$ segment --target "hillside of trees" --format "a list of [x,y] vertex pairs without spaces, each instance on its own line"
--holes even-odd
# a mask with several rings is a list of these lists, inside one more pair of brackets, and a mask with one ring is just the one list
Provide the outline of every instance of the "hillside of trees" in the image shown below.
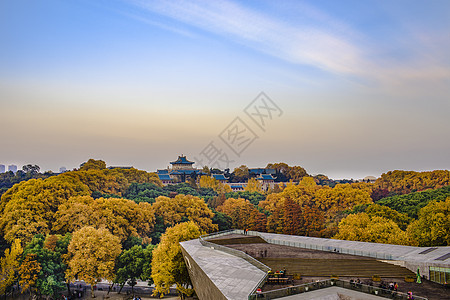
[[450,191],[448,171],[419,172],[395,171],[384,174],[374,183],[357,182],[343,183],[332,181],[324,175],[311,176],[300,166],[291,167],[283,163],[269,164],[286,183],[279,183],[270,191],[263,191],[260,184],[249,174],[246,166],[237,167],[230,175],[234,180],[248,179],[249,183],[244,192],[232,192],[228,186],[208,176],[178,184],[163,186],[157,175],[136,169],[106,168],[106,162],[91,159],[81,165],[79,169],[61,174],[40,174],[36,168],[12,177],[7,173],[0,182],[5,189],[0,200],[0,243],[1,269],[0,294],[8,294],[17,283],[31,295],[54,297],[67,288],[66,281],[81,279],[94,286],[99,278],[105,278],[122,288],[125,283],[132,285],[139,279],[155,284],[157,294],[164,295],[168,287],[175,284],[180,294],[191,295],[193,291],[177,242],[195,238],[207,233],[234,228],[287,234],[417,246],[450,246]]

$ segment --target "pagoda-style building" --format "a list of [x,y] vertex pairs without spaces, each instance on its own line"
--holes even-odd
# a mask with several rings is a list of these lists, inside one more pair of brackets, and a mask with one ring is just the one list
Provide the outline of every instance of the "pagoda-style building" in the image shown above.
[[183,154],[177,157],[179,158],[175,161],[170,162],[171,168],[168,167],[166,170],[157,170],[157,174],[164,185],[175,183],[184,182],[191,178],[198,179],[196,178],[202,175],[206,175],[201,169],[197,169],[193,167],[194,162],[190,161]]
[[172,165],[172,170],[194,170],[193,166],[191,166],[195,163],[188,160],[187,160],[186,156],[185,156],[182,155],[177,157],[179,158],[175,161],[169,163]]

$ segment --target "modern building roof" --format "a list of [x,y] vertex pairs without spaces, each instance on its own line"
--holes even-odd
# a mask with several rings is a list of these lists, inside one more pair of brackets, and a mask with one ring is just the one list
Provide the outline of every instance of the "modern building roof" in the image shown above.
[[190,165],[194,164],[194,162],[188,161],[186,157],[182,155],[177,157],[179,158],[175,161],[169,163],[172,164],[185,164]]
[[[216,250],[202,245],[198,239],[179,243],[182,248],[212,282],[220,291],[224,295],[226,299],[237,300],[247,299],[249,294],[253,291],[264,277],[266,273],[244,259],[231,254]],[[193,281],[195,288],[195,277]],[[189,269],[190,263],[187,263]]]
[[227,180],[229,179],[225,177],[224,174],[212,174],[212,176],[214,179],[221,180]]
[[[198,280],[199,276],[193,276],[193,271],[189,260],[193,260],[192,264],[201,268],[203,274],[207,276],[215,287],[228,299],[246,299],[261,283],[266,274],[261,267],[251,264],[244,253],[236,253],[224,250],[218,245],[213,246],[208,242],[209,238],[225,236],[231,234],[242,234],[244,230],[231,230],[198,239],[180,243],[188,266],[190,275],[196,289],[198,284],[199,292],[208,294],[212,287],[204,279]],[[419,247],[361,242],[277,234],[250,231],[246,234],[260,236],[268,243],[324,251],[329,251],[376,258],[380,260],[405,267],[415,273],[419,267],[421,274],[427,274],[432,265],[446,268],[450,268],[450,247]],[[282,299],[338,299],[329,296],[339,291],[327,288],[320,292],[291,296]],[[339,290],[350,296],[358,296],[352,292]],[[357,299],[379,299],[365,295]],[[212,299],[204,296],[199,299]]]

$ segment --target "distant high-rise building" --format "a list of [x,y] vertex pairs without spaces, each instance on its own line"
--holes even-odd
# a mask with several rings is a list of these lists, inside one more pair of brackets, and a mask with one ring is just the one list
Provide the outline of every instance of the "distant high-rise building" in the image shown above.
[[62,166],[64,167],[60,167],[59,172],[62,173],[66,172],[67,171],[66,167]]
[[0,173],[5,173],[6,167],[5,169],[5,165],[1,164],[0,165]]
[[17,171],[17,166],[15,165],[9,165],[8,167],[8,171],[12,171],[14,173],[18,172]]

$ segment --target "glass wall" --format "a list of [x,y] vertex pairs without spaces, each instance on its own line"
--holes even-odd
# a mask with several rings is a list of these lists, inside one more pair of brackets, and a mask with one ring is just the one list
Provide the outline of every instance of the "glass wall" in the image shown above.
[[447,283],[448,285],[450,282],[450,268],[438,267],[432,267],[430,266],[429,276],[430,280],[441,284]]

